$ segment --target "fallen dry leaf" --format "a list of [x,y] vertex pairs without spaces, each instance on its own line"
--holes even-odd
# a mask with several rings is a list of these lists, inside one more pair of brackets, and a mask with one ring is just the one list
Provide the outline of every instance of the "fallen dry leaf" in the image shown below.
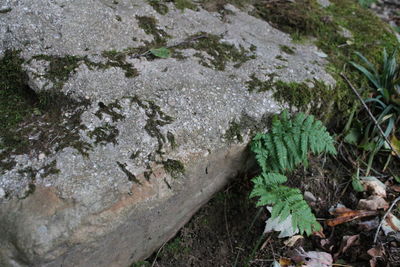
[[295,252],[291,257],[291,258],[297,265],[302,264],[299,266],[306,267],[328,267],[332,266],[333,261],[332,257],[329,253],[323,252],[312,251],[306,252],[301,248],[295,251]]
[[370,176],[368,177],[363,177],[361,178],[361,182],[366,190],[372,194],[373,195],[381,196],[382,198],[386,198],[386,187],[381,181],[374,177]]
[[384,224],[383,222],[383,226],[387,226],[391,228],[393,230],[389,232],[399,232],[400,230],[400,220],[395,216],[391,213],[389,213],[386,218]]
[[343,238],[340,247],[339,251],[334,255],[334,258],[337,259],[340,254],[345,253],[345,252],[348,248],[354,245],[356,245],[359,243],[357,242],[359,239],[359,235],[354,235],[350,236],[343,236]]
[[345,207],[344,205],[339,204],[335,207],[331,207],[329,210],[329,213],[334,216],[342,214],[342,213],[352,211],[352,210]]
[[291,259],[282,257],[279,260],[279,265],[282,267],[287,267],[294,266]]
[[371,256],[373,258],[368,262],[370,263],[370,267],[376,267],[377,265],[377,258],[382,257],[384,254],[384,248],[381,246],[377,247],[375,247],[368,250],[367,253],[367,254]]
[[326,224],[331,227],[360,218],[372,216],[376,215],[378,213],[377,211],[357,210],[353,210],[345,208],[346,209],[340,208],[340,211],[336,210],[331,212],[331,214],[337,216],[336,218],[326,220]]
[[369,210],[373,211],[380,210],[386,210],[389,208],[389,204],[381,197],[376,195],[372,195],[374,196],[371,196],[366,199],[360,199],[358,204],[357,208],[361,210]]
[[284,242],[285,245],[289,247],[293,247],[299,239],[303,239],[303,236],[301,235],[294,235]]
[[396,192],[400,192],[400,186],[398,185],[393,185],[392,184],[391,189]]
[[367,251],[368,255],[370,255],[370,256],[375,258],[376,257],[382,257],[384,254],[384,248],[382,246],[379,246],[372,248]]

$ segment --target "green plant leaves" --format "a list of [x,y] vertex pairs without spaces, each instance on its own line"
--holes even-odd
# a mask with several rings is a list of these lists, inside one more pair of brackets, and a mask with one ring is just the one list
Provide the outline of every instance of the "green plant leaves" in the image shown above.
[[150,53],[153,55],[160,58],[169,58],[171,55],[171,53],[169,49],[165,47],[161,47],[161,48],[152,49],[151,48]]
[[[313,231],[317,231],[321,228],[310,208],[304,199],[300,190],[296,188],[291,188],[283,185],[287,180],[286,175],[280,174],[292,170],[302,163],[306,165],[308,164],[307,156],[310,151],[315,154],[324,153],[336,154],[336,150],[333,144],[333,140],[320,121],[316,120],[313,116],[307,116],[302,112],[291,118],[286,110],[281,115],[273,118],[272,126],[270,132],[265,134],[257,134],[253,139],[250,146],[263,172],[252,180],[254,187],[249,197],[258,197],[257,206],[272,205],[271,212],[271,218],[267,221],[267,225],[266,229],[272,229],[282,231],[286,234],[298,231],[310,235]],[[290,223],[284,228],[275,227],[280,223],[286,222],[290,217],[291,227]]]

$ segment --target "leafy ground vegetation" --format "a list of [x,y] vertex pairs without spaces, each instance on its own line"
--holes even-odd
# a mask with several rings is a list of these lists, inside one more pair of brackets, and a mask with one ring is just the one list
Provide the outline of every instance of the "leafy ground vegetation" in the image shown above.
[[[282,1],[221,0],[217,1],[199,1],[203,8],[224,13],[223,4],[230,3],[242,8],[251,3],[255,8],[250,13],[267,21],[277,28],[290,34],[295,42],[313,42],[326,54],[329,62],[328,70],[337,81],[336,88],[328,88],[318,81],[313,82],[318,85],[311,89],[307,84],[261,81],[254,76],[248,83],[250,92],[272,90],[277,101],[287,102],[298,110],[310,112],[326,123],[333,137],[336,154],[328,155],[307,154],[309,159],[289,173],[285,172],[286,177],[279,173],[266,171],[285,169],[280,161],[295,156],[297,151],[279,150],[273,129],[270,139],[261,143],[275,143],[266,153],[255,150],[254,143],[260,143],[260,136],[255,137],[252,148],[262,170],[239,175],[236,181],[214,197],[177,235],[174,239],[164,245],[146,261],[136,263],[131,266],[371,266],[400,266],[400,208],[398,204],[400,188],[400,139],[399,123],[400,71],[397,51],[398,43],[391,28],[373,15],[356,1],[344,0],[332,0],[330,6],[323,9],[314,0]],[[292,220],[282,220],[295,212],[291,203],[282,206],[291,188],[298,188],[286,200],[305,201],[310,209],[305,214],[310,220],[308,225],[299,230],[308,234],[288,233],[287,229],[299,225]],[[323,104],[323,108],[309,108],[311,99]],[[285,192],[276,193],[285,181]],[[257,203],[268,207],[255,208]],[[291,52],[283,46],[282,51]],[[282,143],[291,146],[282,138]],[[272,159],[265,160],[271,153]],[[346,35],[346,29],[352,33]]]

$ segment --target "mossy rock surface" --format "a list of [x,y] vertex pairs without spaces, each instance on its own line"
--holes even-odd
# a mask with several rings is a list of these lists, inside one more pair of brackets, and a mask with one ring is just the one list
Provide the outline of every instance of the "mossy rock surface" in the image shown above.
[[[0,119],[0,187],[7,193],[0,206],[0,224],[5,233],[0,246],[0,265],[9,266],[13,261],[22,266],[47,264],[53,266],[107,266],[114,264],[126,266],[147,256],[177,231],[182,224],[238,171],[244,169],[246,156],[245,148],[252,135],[267,128],[270,116],[286,108],[305,111],[331,119],[333,114],[345,115],[354,100],[338,74],[343,70],[358,87],[368,82],[345,64],[357,49],[376,63],[383,46],[395,46],[395,39],[378,19],[348,0],[337,0],[325,9],[310,1],[283,2],[227,0],[215,1],[109,1],[40,1],[26,0],[19,5],[10,2],[0,15]],[[340,28],[359,29],[350,40],[340,34]],[[159,57],[150,50],[166,48],[170,57]]]

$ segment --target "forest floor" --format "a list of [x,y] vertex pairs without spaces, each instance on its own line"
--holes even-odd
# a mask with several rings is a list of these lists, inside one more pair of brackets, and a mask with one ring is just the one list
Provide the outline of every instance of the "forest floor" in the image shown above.
[[[270,266],[275,261],[280,262],[282,266],[295,266],[289,263],[298,260],[299,254],[305,255],[310,251],[320,251],[327,252],[332,258],[335,266],[400,266],[400,234],[397,232],[386,235],[381,230],[378,235],[377,244],[373,242],[377,227],[389,204],[394,200],[400,188],[391,175],[383,174],[374,169],[375,176],[385,184],[386,200],[386,207],[373,212],[368,216],[357,219],[366,210],[360,210],[360,199],[369,199],[372,190],[358,193],[353,190],[349,170],[353,162],[344,159],[348,148],[342,147],[337,157],[327,157],[312,158],[308,168],[299,168],[289,179],[289,185],[300,188],[303,192],[309,192],[308,202],[322,225],[324,230],[309,237],[279,238],[277,232],[264,233],[265,221],[269,216],[269,212],[264,208],[255,208],[255,200],[248,198],[252,187],[251,177],[257,174],[242,174],[222,191],[215,195],[213,199],[198,211],[188,224],[178,232],[174,238],[165,244],[147,260],[132,265],[132,267],[147,266],[171,267],[188,266]],[[341,222],[334,228],[326,224],[327,219],[335,219],[330,211],[340,203],[353,211],[354,215],[348,222]],[[327,265],[316,265],[303,259],[305,263],[297,266],[329,266]],[[399,215],[399,207],[392,209],[394,215]],[[336,223],[344,217],[338,216]],[[376,165],[383,164],[378,159]],[[400,173],[399,169],[390,171]]]

